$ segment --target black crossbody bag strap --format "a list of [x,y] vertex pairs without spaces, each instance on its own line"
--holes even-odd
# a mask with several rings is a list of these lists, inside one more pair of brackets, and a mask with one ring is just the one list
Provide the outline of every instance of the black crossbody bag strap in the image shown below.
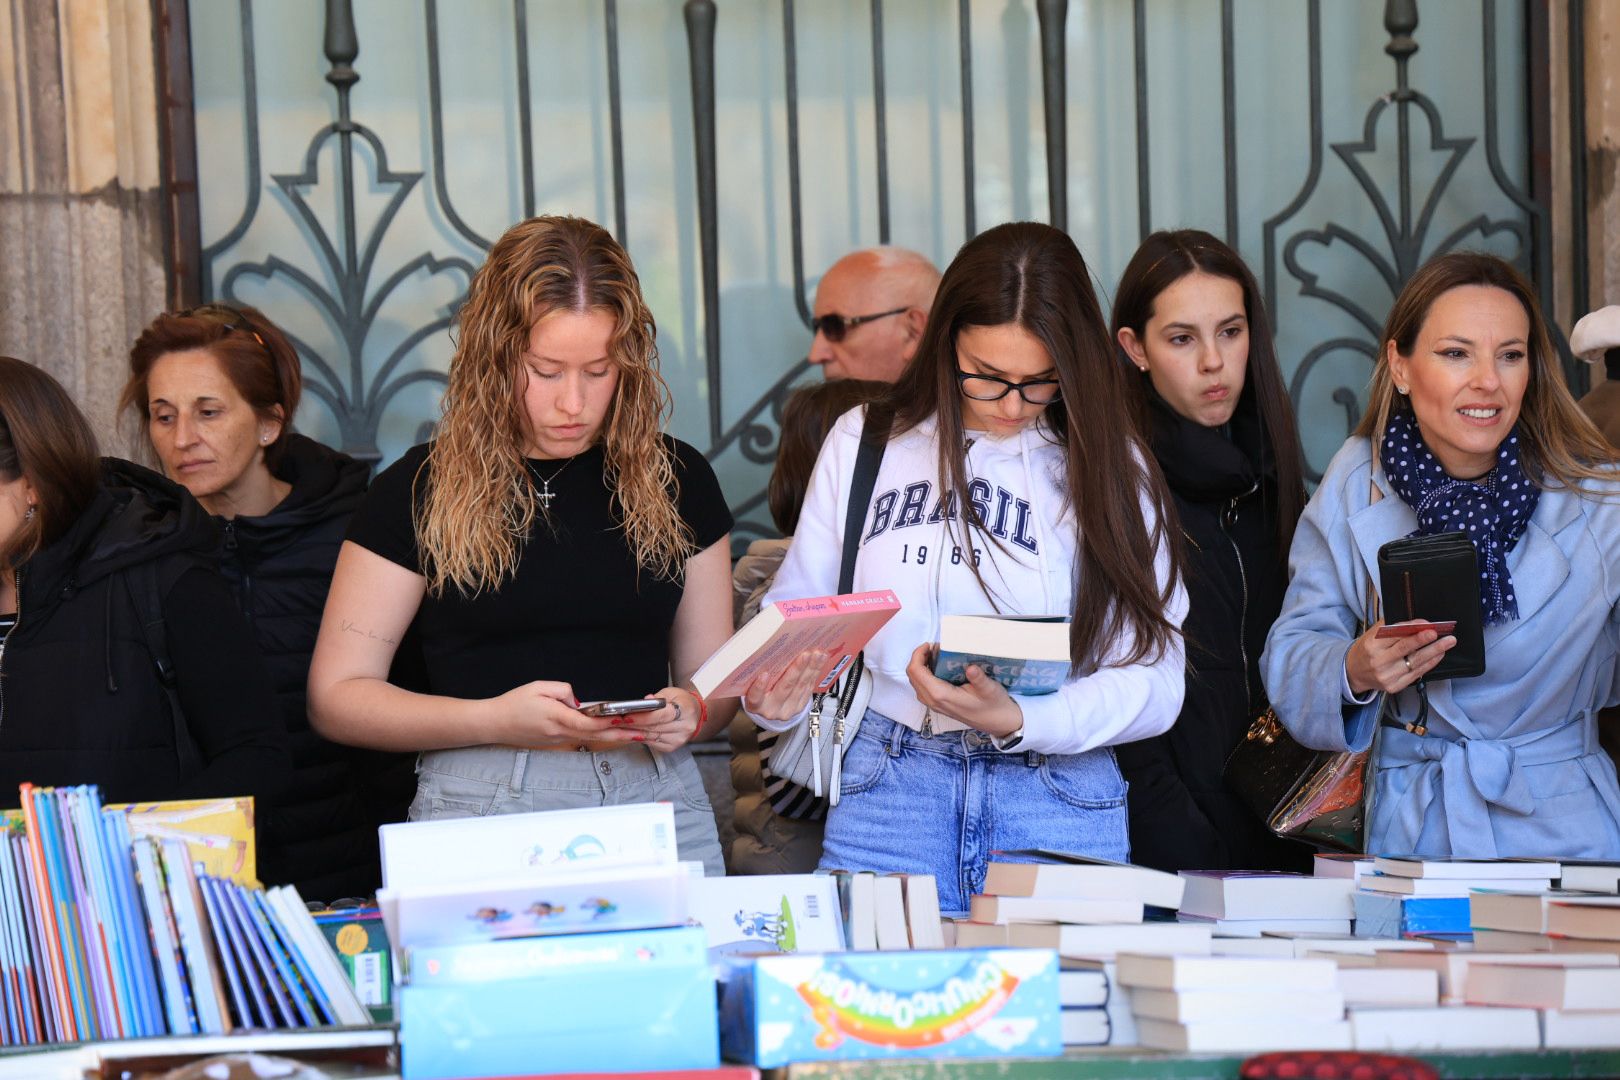
[[874,418],[875,409],[870,404],[867,408],[854,468],[845,524],[838,594],[848,594],[852,588],[855,565],[867,511],[884,454],[890,425],[889,417]]

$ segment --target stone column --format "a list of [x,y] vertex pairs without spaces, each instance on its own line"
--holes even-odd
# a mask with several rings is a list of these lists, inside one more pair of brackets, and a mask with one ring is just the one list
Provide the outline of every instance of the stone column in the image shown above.
[[1609,2],[1588,2],[1585,6],[1586,132],[1588,249],[1591,287],[1590,308],[1620,303],[1620,62],[1620,4]]
[[30,0],[20,4],[0,4],[0,353],[18,356],[51,371],[80,403],[109,453],[126,451],[115,427],[114,407],[132,338],[165,304],[165,275],[151,6],[149,0]]

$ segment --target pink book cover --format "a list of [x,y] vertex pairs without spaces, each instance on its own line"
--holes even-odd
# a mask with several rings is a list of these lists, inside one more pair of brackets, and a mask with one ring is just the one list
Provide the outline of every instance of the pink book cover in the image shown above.
[[879,630],[901,607],[899,599],[890,589],[869,592],[781,601],[767,606],[706,661],[693,678],[693,683],[705,697],[738,697],[761,672],[781,672],[800,654],[823,649],[830,655],[817,690],[826,690]]

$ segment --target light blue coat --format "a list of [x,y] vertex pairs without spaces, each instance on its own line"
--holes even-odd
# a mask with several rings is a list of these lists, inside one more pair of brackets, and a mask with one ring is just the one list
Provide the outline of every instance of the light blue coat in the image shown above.
[[[1598,746],[1596,711],[1620,701],[1616,667],[1620,646],[1620,483],[1601,497],[1544,490],[1525,532],[1508,558],[1520,618],[1485,628],[1486,673],[1479,677],[1430,683],[1428,733],[1421,737],[1387,725],[1378,730],[1377,773],[1368,851],[1471,857],[1522,856],[1620,859],[1620,791],[1614,765]],[[1378,581],[1377,550],[1416,529],[1416,516],[1374,465],[1369,440],[1353,437],[1337,453],[1299,523],[1290,555],[1290,582],[1280,617],[1269,635],[1260,670],[1281,722],[1305,745],[1323,750],[1366,749],[1378,725],[1378,704],[1355,706],[1342,697],[1344,659],[1365,612],[1369,584]],[[1415,718],[1418,694],[1409,687],[1391,702],[1400,718]],[[1371,500],[1369,478],[1384,497]]]

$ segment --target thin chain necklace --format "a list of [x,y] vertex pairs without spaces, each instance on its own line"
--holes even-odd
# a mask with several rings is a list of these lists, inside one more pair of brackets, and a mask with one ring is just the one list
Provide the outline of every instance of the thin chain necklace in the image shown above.
[[550,489],[550,483],[558,477],[560,473],[572,464],[575,458],[570,458],[555,470],[549,478],[541,475],[531,461],[530,466],[536,477],[541,481],[542,490],[537,497],[540,500],[543,512],[549,513],[549,505],[556,496]]

